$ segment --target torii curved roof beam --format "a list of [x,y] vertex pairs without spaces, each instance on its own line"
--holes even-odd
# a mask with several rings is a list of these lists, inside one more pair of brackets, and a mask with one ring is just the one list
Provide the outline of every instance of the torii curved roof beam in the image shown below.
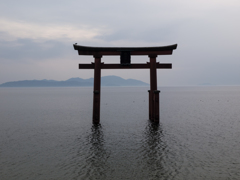
[[126,51],[130,52],[131,55],[168,55],[172,54],[172,51],[177,48],[177,44],[167,46],[151,47],[99,47],[83,46],[75,44],[73,44],[74,49],[77,50],[79,55],[121,55],[121,52]]

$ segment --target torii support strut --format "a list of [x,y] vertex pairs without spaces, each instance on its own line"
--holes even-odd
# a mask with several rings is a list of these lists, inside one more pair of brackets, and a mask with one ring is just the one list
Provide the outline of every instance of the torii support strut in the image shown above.
[[[94,69],[94,74],[93,109],[93,123],[97,125],[100,121],[100,105],[101,83],[101,69],[150,69],[150,79],[149,102],[149,119],[154,122],[159,123],[159,95],[160,91],[157,88],[157,69],[171,69],[173,64],[161,64],[155,61],[158,55],[171,55],[173,50],[177,48],[177,44],[172,45],[168,46],[154,47],[95,47],[81,46],[74,43],[74,49],[77,50],[79,55],[91,55],[95,58],[95,62],[91,64],[79,64],[79,69]],[[120,64],[107,64],[101,63],[101,58],[105,55],[120,55]],[[150,62],[145,64],[131,64],[131,55],[148,55],[150,59]]]

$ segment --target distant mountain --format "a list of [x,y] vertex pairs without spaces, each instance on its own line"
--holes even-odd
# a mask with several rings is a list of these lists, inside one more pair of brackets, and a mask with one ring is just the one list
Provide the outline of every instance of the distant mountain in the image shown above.
[[[47,79],[41,80],[27,80],[19,81],[7,82],[0,85],[0,87],[65,87],[84,86],[93,86],[93,82],[94,80],[93,78],[85,79],[80,78],[76,77],[77,78],[71,78],[65,81],[45,80]],[[146,83],[139,80],[131,79],[124,79],[120,77],[116,76],[103,76],[105,77],[101,77],[101,85],[104,86],[147,86],[150,85]]]

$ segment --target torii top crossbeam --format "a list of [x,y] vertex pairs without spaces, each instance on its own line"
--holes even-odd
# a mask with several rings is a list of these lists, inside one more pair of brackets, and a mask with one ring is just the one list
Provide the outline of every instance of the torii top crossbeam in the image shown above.
[[[75,44],[73,45],[76,51],[77,50],[79,55],[91,55],[95,57],[108,56],[113,56],[120,55],[121,57],[121,63],[119,64],[107,64],[101,63],[101,69],[147,69],[151,68],[149,63],[145,64],[131,64],[131,56],[134,55],[146,55],[150,56],[165,55],[171,55],[173,51],[173,50],[177,48],[177,44],[172,45],[168,46],[148,47],[98,47],[82,46]],[[156,66],[157,69],[170,69],[172,68],[172,64],[161,63],[161,64],[157,63]],[[94,63],[90,64],[79,64],[79,69],[94,69]]]
[[159,55],[171,55],[173,50],[177,48],[177,44],[172,45],[168,46],[149,47],[98,47],[82,46],[75,44],[73,45],[75,50],[78,50],[78,54],[81,55],[121,55],[121,52],[130,52],[131,55],[152,55],[150,54]]

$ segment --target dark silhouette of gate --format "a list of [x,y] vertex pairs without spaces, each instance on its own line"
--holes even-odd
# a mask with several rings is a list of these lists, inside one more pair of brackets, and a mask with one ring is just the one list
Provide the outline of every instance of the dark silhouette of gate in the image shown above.
[[[94,69],[94,80],[93,103],[93,123],[97,125],[100,121],[100,103],[101,81],[101,69],[150,69],[150,81],[149,100],[149,119],[154,122],[159,123],[159,95],[160,91],[157,88],[157,69],[171,69],[173,64],[165,64],[157,62],[156,63],[156,59],[158,55],[172,55],[173,50],[177,48],[177,44],[172,45],[168,46],[152,47],[97,47],[81,46],[74,43],[74,49],[77,50],[79,55],[91,55],[95,58],[95,62],[90,64],[79,64],[79,69]],[[150,61],[145,64],[131,64],[131,55],[146,55],[150,57]],[[120,56],[120,64],[107,64],[101,63],[102,56],[116,56]]]

